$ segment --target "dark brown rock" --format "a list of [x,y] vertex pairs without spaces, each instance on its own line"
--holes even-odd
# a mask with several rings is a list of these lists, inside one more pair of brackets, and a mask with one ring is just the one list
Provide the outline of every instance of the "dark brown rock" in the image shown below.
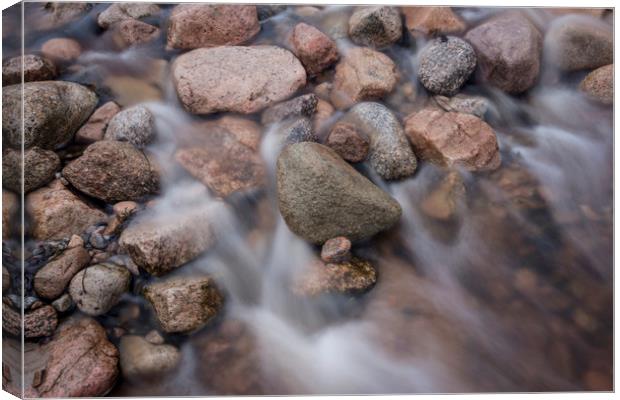
[[3,166],[2,179],[3,186],[17,193],[22,192],[22,184],[21,180],[22,170],[22,162],[23,160],[24,187],[24,192],[26,193],[36,189],[50,182],[54,177],[56,171],[60,169],[60,158],[53,151],[45,150],[33,146],[32,148],[25,150],[22,161],[21,150],[4,149],[2,162]]
[[58,298],[63,292],[75,274],[87,265],[90,260],[90,256],[87,250],[83,246],[83,240],[75,234],[72,239],[73,247],[70,242],[70,246],[66,250],[58,256],[54,258],[35,273],[34,280],[34,288],[36,292],[40,297],[51,300]]
[[40,397],[93,397],[105,395],[112,387],[118,374],[118,364],[119,356],[117,348],[107,340],[105,330],[92,318],[69,319],[61,325],[53,339],[47,346],[48,359],[42,383],[37,387]]
[[144,296],[151,304],[164,331],[171,333],[186,333],[197,330],[202,327],[217,314],[222,306],[223,298],[211,278],[206,277],[183,277],[155,283],[148,286],[144,289]]
[[325,144],[334,150],[346,161],[355,163],[365,160],[368,154],[370,142],[366,134],[357,131],[355,125],[344,122],[339,122],[334,125],[327,139]]
[[423,159],[444,166],[459,166],[473,171],[497,169],[501,162],[496,135],[490,126],[480,119],[472,115],[452,112],[445,112],[439,109],[427,108],[419,112],[409,115],[405,120],[405,132],[412,144],[417,155]]
[[509,13],[495,17],[471,30],[466,34],[465,38],[475,49],[478,61],[478,78],[489,83],[509,93],[516,94],[526,91],[536,83],[540,68],[540,59],[542,48],[542,37],[538,30],[527,18],[517,13]]
[[2,189],[2,235],[3,239],[8,239],[15,235],[21,234],[20,224],[15,224],[15,214],[17,213],[20,203],[16,194]]
[[137,200],[157,191],[159,179],[156,167],[152,164],[155,160],[149,159],[146,154],[127,142],[109,141],[100,141],[90,145],[79,158],[73,161],[63,169],[62,174],[72,185],[82,192],[107,202],[116,202],[126,200]]
[[452,219],[456,216],[458,203],[462,200],[465,193],[465,189],[460,175],[456,172],[450,172],[423,200],[420,205],[421,210],[429,217],[442,221],[448,221]]
[[[38,308],[25,311],[23,323],[23,331],[24,337],[29,339],[49,336],[53,334],[58,324],[58,319],[56,311],[51,305],[45,305]],[[21,336],[22,328],[21,310],[15,309],[5,301],[2,308],[3,326],[4,330],[16,336]]]
[[294,54],[298,57],[304,66],[308,75],[311,76],[318,74],[329,67],[338,60],[339,54],[335,42],[326,35],[316,28],[303,22],[296,25],[290,39],[293,49]]
[[52,62],[45,58],[37,55],[28,54],[23,56],[14,57],[3,62],[2,69],[2,82],[3,86],[22,83],[22,69],[24,82],[53,80],[57,74],[56,68]]
[[46,186],[30,193],[26,198],[26,205],[28,214],[32,219],[32,229],[31,234],[34,239],[41,240],[54,240],[68,238],[75,234],[79,235],[92,225],[102,222],[106,220],[106,214],[99,210],[86,204],[66,188],[58,179]]
[[228,45],[240,45],[251,39],[261,30],[255,5],[201,4],[182,4],[176,6],[172,11],[169,22],[167,43],[169,47],[179,49],[190,49]]

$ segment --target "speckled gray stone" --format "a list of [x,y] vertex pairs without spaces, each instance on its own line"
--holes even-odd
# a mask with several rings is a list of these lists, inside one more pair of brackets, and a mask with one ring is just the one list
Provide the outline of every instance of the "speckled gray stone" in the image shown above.
[[339,121],[353,124],[359,131],[370,137],[369,161],[374,170],[383,178],[390,180],[408,177],[415,172],[417,165],[416,157],[404,133],[403,128],[394,114],[386,107],[381,104],[373,102],[358,103]]
[[328,147],[317,143],[304,142],[290,145],[284,148],[277,161],[277,187],[280,212],[291,231],[312,243],[321,244],[334,237],[344,236],[353,241],[366,239],[392,226],[400,219],[401,207],[393,198],[376,186],[347,163],[334,151]]
[[381,6],[365,7],[354,12],[349,19],[349,36],[353,42],[359,45],[380,48],[386,47],[398,41],[402,36],[402,24],[401,17],[398,11],[395,7]]
[[155,136],[155,121],[153,115],[146,107],[138,105],[119,112],[111,119],[108,125],[104,136],[104,140],[112,140],[129,142],[135,146],[141,148],[145,146],[153,140]]
[[447,96],[454,96],[476,68],[476,55],[472,46],[461,38],[451,37],[440,37],[430,42],[427,46],[423,48],[420,55],[419,64],[418,77],[423,86],[430,92]]

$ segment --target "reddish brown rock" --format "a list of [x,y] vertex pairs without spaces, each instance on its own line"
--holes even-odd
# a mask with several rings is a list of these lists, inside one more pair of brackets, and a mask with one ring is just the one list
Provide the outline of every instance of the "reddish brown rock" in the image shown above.
[[540,33],[534,25],[525,17],[518,13],[507,13],[486,22],[469,31],[464,38],[475,48],[478,65],[478,78],[512,94],[522,93],[532,87],[536,82],[539,74],[542,45],[542,38]]
[[321,251],[321,259],[326,263],[338,263],[342,262],[349,261],[350,257],[351,243],[346,237],[337,237],[327,240],[323,245]]
[[435,219],[443,221],[447,221],[453,218],[456,214],[458,203],[465,193],[465,189],[460,175],[456,172],[451,172],[425,197],[420,206],[422,211],[428,216]]
[[23,189],[26,193],[36,189],[48,183],[54,178],[55,174],[60,168],[60,159],[56,153],[36,147],[33,147],[24,151],[23,156],[21,151],[7,148],[3,151],[2,164],[2,182],[3,186],[17,193],[22,192],[22,161],[24,180]]
[[41,240],[54,240],[68,238],[75,234],[81,234],[90,226],[105,221],[107,215],[99,210],[88,205],[67,189],[58,179],[46,186],[30,193],[26,198],[26,209],[32,220],[32,229],[31,234],[34,239]]
[[115,346],[107,340],[105,330],[94,320],[90,318],[71,319],[62,324],[51,342],[47,345],[48,359],[42,382],[37,388],[40,396],[45,397],[90,397],[103,396],[111,389],[118,375],[118,369],[119,353]]
[[204,123],[204,127],[218,127],[226,130],[235,137],[238,142],[250,148],[255,151],[259,150],[261,135],[261,128],[259,124],[249,119],[236,116],[226,115],[214,121],[206,122]]
[[589,73],[581,83],[579,89],[586,94],[589,98],[606,105],[613,104],[614,91],[613,78],[613,72],[614,66],[611,64],[599,68]]
[[77,59],[80,55],[82,50],[80,45],[76,40],[68,38],[55,38],[47,40],[42,46],[41,49],[43,56],[57,63],[68,63]]
[[213,48],[204,48],[191,51],[178,57],[172,67],[173,80],[179,99],[187,111],[196,114],[206,114],[222,111],[229,111],[249,114],[260,111],[270,105],[286,99],[306,84],[306,73],[300,61],[290,51],[274,46],[221,46]]
[[319,260],[312,263],[295,281],[292,289],[295,294],[305,297],[315,297],[324,294],[336,293],[341,294],[358,294],[366,291],[373,287],[377,279],[376,269],[368,262],[353,257],[350,261],[338,263],[328,263],[326,264]]
[[[26,311],[25,312],[23,323],[23,333],[25,338],[37,338],[49,336],[53,334],[58,324],[58,319],[56,311],[51,305],[45,305],[44,306]],[[2,309],[3,329],[15,336],[21,336],[22,332],[21,309],[15,309],[4,300]]]
[[116,202],[126,200],[137,200],[147,195],[155,193],[158,189],[159,179],[157,169],[153,160],[148,158],[146,154],[127,142],[109,141],[100,141],[92,144],[85,150],[82,156],[68,164],[62,171],[63,176],[80,191],[96,198],[109,202]]
[[401,10],[405,17],[405,25],[413,37],[432,36],[440,34],[451,34],[460,33],[464,31],[466,27],[465,23],[454,13],[450,7],[401,7]]
[[322,137],[324,130],[328,125],[335,111],[334,107],[327,101],[319,99],[316,108],[316,112],[312,120],[313,130],[317,134]]
[[167,41],[169,47],[179,49],[190,49],[228,45],[238,45],[247,42],[261,30],[257,15],[256,6],[216,4],[182,4],[176,6],[172,11],[169,21]]
[[293,51],[305,67],[307,74],[311,76],[320,73],[338,60],[339,56],[335,42],[315,27],[304,23],[298,23],[295,27],[291,36],[290,40],[293,47]]
[[184,210],[176,214],[158,216],[146,215],[131,223],[123,232],[119,240],[120,247],[129,255],[134,263],[149,273],[158,276],[163,275],[192,260],[211,247],[215,242],[215,237],[212,230],[212,221],[213,217],[209,214],[210,210],[200,208],[193,210]]
[[221,197],[226,197],[235,192],[242,192],[260,187],[264,184],[265,178],[264,165],[259,155],[255,150],[239,141],[229,130],[218,125],[208,123],[203,125],[204,135],[198,144],[194,143],[191,147],[179,149],[175,155],[176,161],[192,175],[203,183],[216,194]]
[[415,149],[415,154],[428,161],[444,166],[459,166],[473,171],[486,170],[492,170],[498,168],[501,162],[496,135],[490,126],[480,119],[469,114],[450,112],[432,108],[428,108],[410,115],[405,120],[405,133]]
[[107,28],[120,22],[133,19],[135,20],[156,15],[160,12],[159,6],[155,4],[143,3],[112,3],[109,7],[99,14],[97,19],[98,25],[103,28]]
[[396,66],[392,60],[383,53],[367,48],[358,47],[349,50],[337,66],[332,90],[330,96],[332,104],[338,109],[345,109],[360,101],[381,99],[393,90],[398,80]]
[[45,58],[35,55],[30,54],[22,56],[14,57],[3,62],[2,67],[2,86],[22,83],[22,69],[24,82],[53,80],[57,74],[56,68],[53,63]]
[[2,235],[3,239],[8,239],[14,235],[21,234],[20,232],[19,225],[14,224],[15,220],[14,219],[17,212],[19,206],[19,202],[18,198],[16,194],[2,189]]
[[124,48],[136,45],[147,43],[156,39],[160,34],[160,29],[155,26],[133,19],[126,19],[115,25],[115,40],[119,47]]
[[34,277],[34,288],[38,296],[51,300],[58,298],[64,291],[74,275],[87,265],[90,260],[90,256],[87,250],[83,246],[83,241],[78,235],[73,235],[71,246],[58,256],[47,263],[47,264],[37,271]]
[[144,296],[152,305],[163,330],[169,333],[177,332],[184,333],[193,331],[202,327],[219,312],[224,299],[210,277],[182,277],[152,284],[144,288]]
[[109,122],[121,109],[115,102],[110,101],[97,108],[94,112],[83,126],[79,129],[75,135],[75,142],[80,143],[89,144],[103,139],[107,127]]
[[370,145],[370,140],[363,132],[359,132],[356,128],[355,125],[344,122],[339,122],[334,125],[326,141],[326,145],[334,150],[345,160],[351,162],[360,162],[367,158]]

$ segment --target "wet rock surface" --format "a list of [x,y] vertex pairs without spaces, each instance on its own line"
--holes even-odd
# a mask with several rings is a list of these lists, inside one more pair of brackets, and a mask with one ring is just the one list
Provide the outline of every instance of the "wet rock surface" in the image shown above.
[[[154,116],[146,107],[137,105],[119,112],[112,117],[108,122],[104,137],[105,140],[112,140],[128,142],[137,147],[142,148],[155,139],[155,123]],[[113,106],[110,106],[110,114],[112,110]],[[103,117],[107,117],[106,112]]]
[[126,200],[136,200],[153,193],[157,191],[159,178],[155,167],[147,155],[129,143],[116,141],[100,141],[90,145],[79,158],[67,165],[62,172],[63,176],[80,191],[96,198],[109,202],[114,202]]
[[350,261],[337,263],[325,263],[318,261],[310,265],[307,270],[295,282],[292,289],[295,294],[306,297],[313,297],[325,294],[337,293],[338,294],[359,294],[369,289],[376,283],[377,277],[376,271],[370,263],[353,257]]
[[48,305],[44,305],[35,309],[25,310],[22,322],[22,310],[3,300],[2,315],[2,320],[3,330],[15,336],[20,336],[23,334],[24,338],[31,339],[44,337],[53,335],[58,323],[57,313],[53,307]]
[[17,193],[22,192],[22,167],[24,176],[23,189],[25,193],[30,192],[48,183],[54,179],[55,174],[60,168],[60,159],[53,151],[45,150],[37,147],[33,147],[24,151],[23,156],[20,150],[6,149],[3,152],[3,170],[2,174],[3,186]]
[[189,112],[197,114],[207,114],[220,111],[230,111],[242,113],[253,113],[290,96],[306,83],[306,73],[301,63],[294,55],[285,49],[274,46],[222,46],[209,49],[198,49],[184,54],[176,59],[172,68],[173,81],[180,101]]
[[137,20],[143,18],[147,18],[156,15],[160,12],[159,6],[155,4],[143,3],[113,3],[111,5],[98,15],[97,22],[101,28],[108,28],[113,25],[124,21],[133,20]]
[[[69,141],[77,130],[90,115],[93,111],[97,102],[97,96],[85,87],[74,83],[59,81],[45,81],[24,83],[23,90],[24,123],[23,130],[23,140],[25,148],[36,146],[46,149],[52,149]],[[21,118],[22,100],[22,85],[12,85],[3,88],[3,140],[11,147],[20,149],[22,140]]]
[[344,235],[354,241],[368,238],[396,223],[400,217],[401,209],[396,201],[356,171],[332,150],[325,146],[315,143],[305,142],[287,146],[278,157],[277,168],[278,198],[280,211],[290,229],[296,234],[313,243],[322,243],[331,238]]
[[384,54],[369,48],[360,47],[350,49],[336,66],[336,72],[330,97],[333,105],[339,109],[346,109],[360,101],[381,99],[393,90],[398,80],[396,67],[393,61]]
[[327,240],[323,245],[321,251],[321,258],[324,262],[329,263],[337,263],[347,261],[349,261],[350,257],[351,243],[346,237],[338,237]]
[[12,58],[7,60],[2,63],[2,82],[3,86],[22,83],[22,71],[23,73],[23,81],[25,82],[50,80],[55,78],[57,74],[56,66],[49,60],[41,56],[30,54]]
[[136,20],[130,19],[122,21],[115,25],[114,30],[116,43],[118,44],[120,48],[125,48],[142,44],[148,43],[155,40],[159,37],[161,32],[159,28],[155,26]]
[[431,42],[421,51],[420,56],[418,73],[418,77],[423,86],[430,92],[447,96],[452,96],[456,94],[464,83],[474,71],[476,64],[476,55],[471,45],[462,39],[450,36],[437,39]]
[[370,140],[366,134],[361,132],[352,124],[344,122],[339,122],[334,125],[326,141],[326,145],[334,150],[346,161],[355,163],[365,160],[369,152]]
[[312,117],[315,113],[317,108],[318,100],[317,96],[313,94],[306,94],[278,104],[274,105],[263,111],[261,115],[261,123],[264,125],[282,121],[288,118],[303,117]]
[[402,33],[402,26],[401,17],[396,7],[380,6],[375,7],[364,7],[354,12],[351,16],[348,23],[348,29],[349,36],[353,42],[361,46],[366,46],[378,48],[386,47],[400,40]]
[[97,108],[82,127],[75,133],[75,141],[78,143],[89,144],[103,139],[108,125],[110,121],[121,109],[115,102],[110,101]]
[[202,327],[212,318],[216,315],[222,306],[223,298],[219,291],[215,286],[211,277],[187,277],[185,278],[177,278],[149,285],[144,291],[145,298],[151,303],[163,330],[170,333],[174,332],[185,333],[196,330]]
[[405,132],[419,156],[423,159],[444,166],[459,166],[473,171],[497,169],[501,162],[496,136],[492,128],[479,118],[469,114],[446,112],[436,109],[425,109],[407,117],[405,121]]
[[454,34],[463,32],[466,28],[465,23],[454,13],[450,7],[401,7],[401,10],[405,17],[405,22],[407,30],[415,37],[431,36],[439,34]]
[[445,111],[452,112],[456,112],[470,114],[482,119],[483,119],[490,106],[490,102],[486,98],[479,96],[470,96],[459,94],[453,97],[439,96],[434,96],[433,99],[436,105]]
[[356,105],[340,121],[353,124],[356,128],[370,138],[369,161],[374,170],[383,178],[388,180],[404,178],[410,176],[415,172],[417,165],[416,157],[405,136],[402,126],[394,114],[386,107],[378,103],[367,102]]
[[537,28],[524,16],[515,13],[501,15],[472,29],[466,34],[465,39],[475,48],[479,67],[479,78],[509,93],[521,93],[532,87],[538,78],[540,68],[542,45],[542,37]]
[[47,345],[48,357],[46,370],[41,383],[37,388],[38,395],[48,397],[88,397],[105,395],[111,388],[115,381],[118,374],[118,364],[119,354],[115,346],[107,340],[105,330],[94,320],[90,318],[75,318],[67,321],[60,325],[52,341]]
[[2,235],[3,239],[7,239],[12,236],[17,234],[19,230],[19,226],[14,224],[15,221],[14,216],[17,211],[19,206],[18,199],[16,194],[2,189]]
[[183,4],[175,7],[170,17],[167,42],[169,47],[181,49],[192,49],[204,47],[211,47],[229,45],[239,45],[248,41],[258,33],[260,29],[256,6],[214,4],[210,5],[196,4]]
[[82,51],[81,45],[76,40],[68,38],[53,38],[46,41],[41,47],[41,52],[43,56],[57,63],[68,63],[77,59],[80,55]]
[[121,295],[127,291],[129,287],[131,276],[130,272],[126,268],[109,263],[91,266],[80,271],[73,277],[69,286],[69,292],[73,300],[81,311],[87,315],[96,316],[107,313],[120,299]]
[[613,78],[613,64],[598,68],[587,75],[581,83],[579,87],[581,91],[585,93],[589,98],[606,105],[613,104],[614,89]]
[[142,378],[152,376],[157,376],[172,370],[178,365],[181,360],[181,356],[178,350],[172,345],[160,344],[155,345],[150,343],[142,337],[133,335],[127,335],[122,337],[119,345],[120,359],[120,365],[123,376],[128,379],[137,378]]
[[32,219],[32,237],[39,240],[47,240],[68,238],[75,234],[80,234],[92,225],[105,221],[106,217],[105,213],[84,202],[65,187],[58,179],[46,186],[30,193],[25,199],[27,210]]
[[294,54],[297,56],[304,66],[308,75],[312,76],[321,72],[329,67],[339,59],[339,55],[337,47],[334,41],[315,27],[304,23],[300,23],[295,26],[290,39],[293,49]]

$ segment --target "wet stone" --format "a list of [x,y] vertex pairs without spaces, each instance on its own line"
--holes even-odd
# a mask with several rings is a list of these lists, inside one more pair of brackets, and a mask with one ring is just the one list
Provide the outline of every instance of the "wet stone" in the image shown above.
[[321,251],[321,258],[324,262],[329,263],[338,263],[342,262],[349,261],[350,257],[351,243],[346,237],[338,237],[327,240],[323,245]]

